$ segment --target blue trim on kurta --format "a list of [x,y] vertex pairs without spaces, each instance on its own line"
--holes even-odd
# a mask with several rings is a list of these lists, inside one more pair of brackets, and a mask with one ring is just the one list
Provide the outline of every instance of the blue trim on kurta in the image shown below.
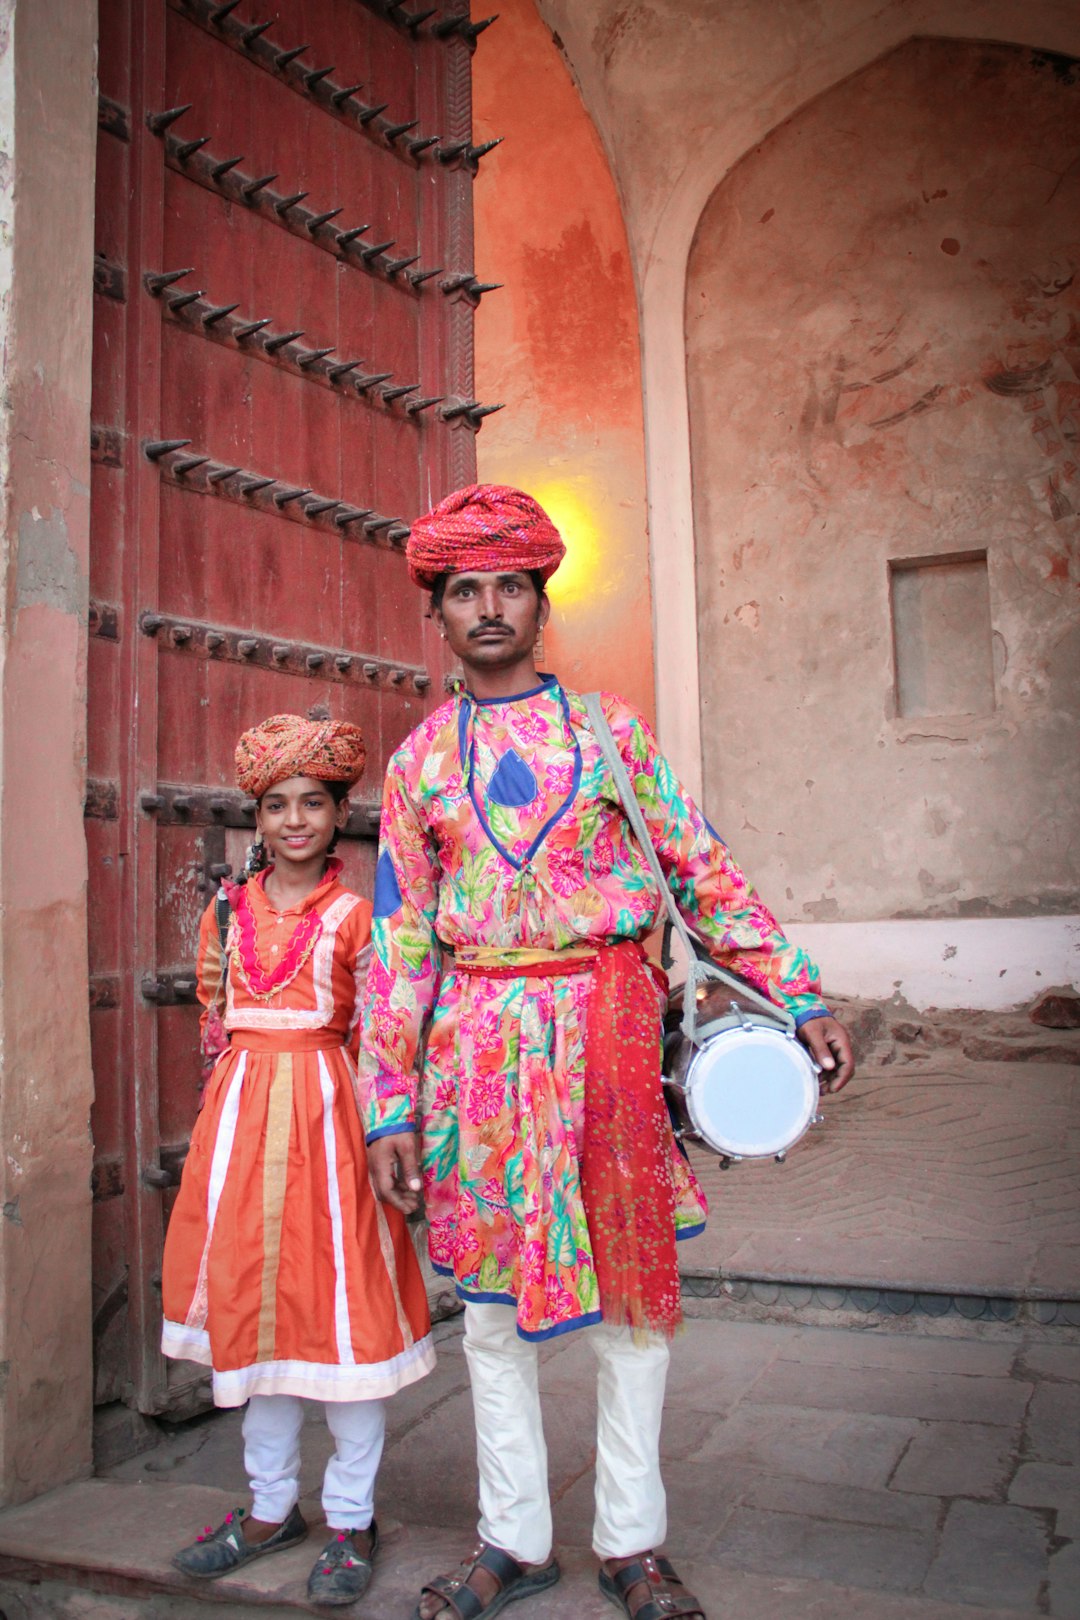
[[705,1231],[707,1223],[703,1221],[696,1225],[676,1230],[676,1242],[683,1241],[697,1236]]
[[833,1016],[826,1007],[822,1007],[803,1012],[795,1016],[795,1028],[799,1029],[806,1023],[816,1018]]
[[402,895],[389,848],[384,848],[378,858],[374,884],[372,921],[379,920],[396,914],[402,907]]
[[[475,723],[470,734],[468,702],[476,703],[467,694],[460,703],[458,721],[459,758],[471,802],[485,835],[496,850],[515,871],[522,872],[529,864],[549,834],[571,807],[580,788],[583,766],[581,745],[572,723],[567,695],[553,677],[546,678],[545,685],[521,696],[532,696],[542,691],[556,691],[562,707],[565,726],[571,740],[574,754],[574,767],[571,787],[563,802],[544,824],[520,861],[514,858],[494,834],[477,794],[475,780]],[[513,702],[512,698],[487,700],[488,705]]]
[[488,785],[488,798],[504,808],[522,808],[532,803],[538,792],[538,783],[532,768],[515,749],[510,748],[500,759]]
[[535,687],[519,693],[507,696],[484,699],[479,699],[466,689],[465,694],[475,706],[495,706],[520,701],[526,698],[531,697],[551,688],[557,684],[557,677],[553,674],[538,672],[541,684]]
[[366,1135],[366,1145],[387,1136],[398,1134],[416,1134],[417,1127],[413,1124],[393,1124],[380,1127]]
[[600,1324],[603,1320],[602,1312],[596,1311],[563,1323],[558,1324],[547,1330],[527,1331],[518,1326],[517,1331],[519,1336],[529,1342],[541,1342],[578,1329]]

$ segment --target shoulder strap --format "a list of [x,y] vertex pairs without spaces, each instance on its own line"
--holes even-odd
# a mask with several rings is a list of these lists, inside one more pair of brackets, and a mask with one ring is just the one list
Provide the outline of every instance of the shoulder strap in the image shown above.
[[682,942],[688,965],[683,1008],[683,1034],[693,1043],[696,1039],[697,990],[703,981],[712,980],[726,984],[743,998],[751,1001],[788,1027],[794,1027],[791,1015],[710,960],[702,960],[674,899],[670,886],[661,866],[641,809],[602,707],[599,692],[582,695],[594,735],[617,786],[624,811],[661,892],[671,925]]

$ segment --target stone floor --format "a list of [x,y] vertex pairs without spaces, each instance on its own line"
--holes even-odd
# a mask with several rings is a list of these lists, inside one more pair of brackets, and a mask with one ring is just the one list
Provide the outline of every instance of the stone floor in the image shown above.
[[[730,1319],[730,1305],[701,1302],[674,1350],[663,1441],[670,1513],[669,1550],[717,1620],[954,1620],[1080,1617],[1080,1349],[1069,1330],[993,1323],[950,1326],[909,1317],[839,1329]],[[305,1437],[304,1508],[313,1526],[310,1543],[201,1589],[188,1586],[168,1567],[170,1551],[245,1495],[237,1412],[181,1425],[157,1450],[0,1517],[0,1609],[9,1620],[117,1620],[250,1613],[250,1604],[281,1617],[304,1610],[304,1580],[319,1544],[318,1484],[330,1443],[322,1413],[314,1410]],[[388,1537],[371,1592],[356,1613],[367,1620],[408,1620],[422,1576],[453,1566],[473,1534],[475,1481],[468,1389],[458,1320],[441,1324],[438,1371],[393,1402],[378,1507]],[[562,1583],[521,1610],[535,1620],[596,1620],[612,1611],[597,1593],[590,1541],[594,1413],[592,1352],[576,1334],[544,1347],[542,1374]]]

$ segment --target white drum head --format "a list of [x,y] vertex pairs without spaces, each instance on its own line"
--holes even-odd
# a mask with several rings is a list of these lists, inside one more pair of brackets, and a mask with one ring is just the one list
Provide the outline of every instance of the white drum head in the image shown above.
[[769,1157],[783,1152],[801,1137],[815,1115],[818,1099],[817,1071],[811,1058],[797,1042],[773,1027],[745,1025],[724,1031],[708,1040],[691,1061],[685,1084],[686,1103],[694,1128],[712,1149],[731,1158]]

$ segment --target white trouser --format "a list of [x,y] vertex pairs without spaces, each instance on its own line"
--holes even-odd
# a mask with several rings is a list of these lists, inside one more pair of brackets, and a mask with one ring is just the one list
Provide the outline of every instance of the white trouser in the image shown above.
[[[537,1345],[517,1334],[515,1310],[509,1305],[468,1303],[465,1310],[465,1351],[469,1366],[477,1434],[482,1538],[525,1563],[546,1563],[553,1547],[546,1449],[539,1398]],[[598,1359],[598,1421],[593,1548],[600,1558],[623,1557],[661,1545],[666,1533],[666,1501],[659,1468],[659,1439],[669,1351],[666,1339],[651,1334],[643,1344],[636,1344],[630,1329],[603,1325],[577,1330],[586,1334]]]
[[[332,1529],[366,1529],[373,1518],[375,1481],[383,1449],[385,1429],[385,1401],[375,1399],[325,1403],[326,1420],[337,1446],[325,1469],[322,1498],[327,1524]],[[299,1499],[300,1443],[305,1401],[293,1395],[251,1395],[243,1420],[244,1462],[253,1495],[252,1516],[265,1522],[283,1523]]]

